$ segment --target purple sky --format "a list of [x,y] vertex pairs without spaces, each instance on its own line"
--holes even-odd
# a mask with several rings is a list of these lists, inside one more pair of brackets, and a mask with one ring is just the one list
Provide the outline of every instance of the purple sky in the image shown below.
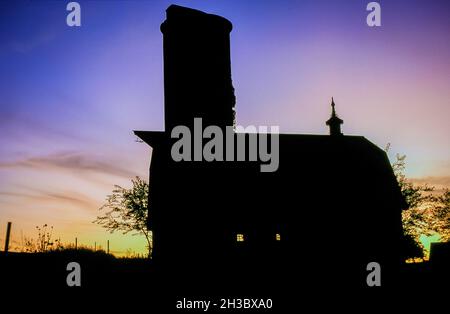
[[[110,235],[91,223],[97,214],[97,209],[115,184],[127,185],[135,174],[147,178],[150,151],[145,144],[136,143],[131,130],[163,130],[162,37],[159,28],[170,1],[79,1],[82,9],[82,27],[72,29],[65,24],[67,0],[50,1],[1,1],[0,6],[0,241],[3,240],[6,221],[13,221],[13,239],[17,245],[21,240],[21,230],[25,236],[35,236],[34,226],[46,223],[55,225],[55,234],[70,242],[76,235],[80,242],[89,245],[111,239],[114,250],[122,252],[129,248],[142,252],[144,244],[142,239]],[[380,1],[382,9],[382,27],[370,29],[366,24],[366,1],[262,1],[178,1],[174,3],[222,15],[235,25],[231,35],[233,81],[237,100],[237,122],[242,125],[280,125],[280,132],[326,134],[325,120],[329,117],[331,95],[335,98],[338,113],[345,122],[343,128],[345,134],[363,135],[381,147],[391,142],[391,157],[397,152],[408,155],[407,176],[433,184],[450,186],[450,151],[449,146],[450,84],[450,2],[418,0]]]

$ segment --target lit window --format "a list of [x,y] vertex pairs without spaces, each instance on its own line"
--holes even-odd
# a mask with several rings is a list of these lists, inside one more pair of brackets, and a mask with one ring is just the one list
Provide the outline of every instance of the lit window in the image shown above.
[[281,239],[281,235],[278,233],[276,233],[275,237],[276,241],[280,241]]
[[236,241],[239,242],[243,242],[244,240],[244,234],[237,234],[236,237]]

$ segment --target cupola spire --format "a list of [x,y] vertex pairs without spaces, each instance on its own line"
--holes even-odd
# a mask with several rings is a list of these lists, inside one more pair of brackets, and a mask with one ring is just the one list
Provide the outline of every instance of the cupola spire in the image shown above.
[[331,117],[326,121],[326,125],[330,126],[329,127],[330,133],[331,136],[342,135],[344,134],[341,131],[341,124],[343,124],[343,120],[338,117],[336,113],[334,99],[332,96],[332,100],[331,104],[332,110]]

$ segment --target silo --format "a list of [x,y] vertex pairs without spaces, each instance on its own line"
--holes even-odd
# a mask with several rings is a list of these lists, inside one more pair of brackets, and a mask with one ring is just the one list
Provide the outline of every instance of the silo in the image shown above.
[[230,33],[233,25],[225,18],[188,8],[172,5],[166,10],[167,17],[160,27],[163,34],[164,64],[165,112],[165,125],[166,131],[170,132],[175,125],[184,125],[192,127],[194,117],[201,117],[204,125],[217,125],[222,127],[233,124],[235,99],[231,76],[230,47]]

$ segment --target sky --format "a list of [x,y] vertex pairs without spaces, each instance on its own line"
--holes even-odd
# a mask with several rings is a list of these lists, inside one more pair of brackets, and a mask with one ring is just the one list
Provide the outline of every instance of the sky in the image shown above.
[[105,246],[109,238],[113,254],[122,255],[127,251],[145,252],[145,239],[135,236],[109,233],[92,222],[99,213],[98,209],[116,184],[129,188],[134,175],[147,179],[151,150],[145,144],[136,142],[132,130],[164,130],[162,36],[159,27],[165,17],[165,9],[171,4],[179,4],[226,17],[232,22],[231,45],[232,74],[236,97],[237,123],[241,125],[278,125],[282,133],[328,134],[325,122],[330,114],[330,100],[333,95],[338,114],[344,120],[343,133],[353,135],[361,135],[383,148],[390,142],[390,159],[397,153],[407,154],[407,176],[421,183],[426,182],[439,187],[450,186],[450,87],[450,1],[407,0],[381,1],[381,27],[367,27],[367,0],[239,1],[193,1],[125,0],[80,1],[82,27],[68,27],[66,21],[68,0],[39,1],[22,0],[0,1],[0,243],[3,243],[7,220],[12,222],[12,246],[19,246],[24,238],[36,238],[36,225],[54,225],[54,235],[67,243],[75,241],[88,246]]

